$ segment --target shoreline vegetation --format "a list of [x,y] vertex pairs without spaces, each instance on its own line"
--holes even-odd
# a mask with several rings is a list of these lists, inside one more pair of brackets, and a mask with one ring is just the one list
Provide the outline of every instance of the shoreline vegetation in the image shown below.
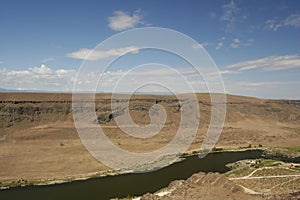
[[[0,181],[0,190],[6,190],[12,188],[22,187],[39,186],[45,186],[50,185],[63,184],[72,182],[77,181],[82,181],[90,179],[99,178],[110,176],[116,176],[124,174],[132,173],[134,170],[107,170],[105,171],[94,172],[90,173],[73,175],[61,178],[49,179],[44,179],[33,181],[28,181],[21,178],[21,179],[9,182],[4,182],[4,183]],[[252,147],[250,144],[249,146],[236,148],[232,148],[214,147],[210,153],[233,152],[245,151],[252,150],[263,150],[262,159],[269,159],[278,160],[286,162],[296,163],[300,163],[300,147],[294,148],[287,148],[263,147],[260,145],[257,147]],[[199,154],[199,150],[193,150],[182,154],[176,162],[179,162],[189,157],[194,156]],[[151,167],[154,163],[150,163],[143,166],[139,167],[140,170],[147,169],[149,170],[149,166]],[[171,155],[170,155],[166,157],[167,161]]]

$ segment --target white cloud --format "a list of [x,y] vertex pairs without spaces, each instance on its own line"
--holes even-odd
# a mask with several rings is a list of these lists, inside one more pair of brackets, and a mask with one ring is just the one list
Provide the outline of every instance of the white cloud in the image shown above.
[[241,79],[234,80],[231,76],[230,79],[224,79],[225,85],[226,85],[226,89],[228,93],[233,94],[248,96],[263,98],[284,99],[298,99],[300,98],[298,90],[300,82],[300,81],[294,80],[275,80],[277,81],[271,80],[260,80],[244,81],[239,80]]
[[115,11],[112,16],[108,18],[110,28],[115,31],[120,31],[136,27],[136,25],[144,23],[140,14],[140,10],[136,10],[131,16],[129,13],[121,11]]
[[300,14],[293,14],[291,15],[284,20],[284,25],[287,26],[296,27],[296,28],[300,27]]
[[281,24],[274,20],[267,20],[265,24],[265,29],[275,31],[280,27],[281,27]]
[[231,21],[234,17],[234,16],[238,11],[239,10],[236,5],[234,1],[232,0],[227,4],[225,4],[223,5],[224,13],[221,17],[221,20],[227,21]]
[[49,68],[44,64],[43,63],[40,67],[36,67],[30,68],[28,69],[35,73],[40,74],[48,74],[52,73],[52,70]]
[[216,50],[218,50],[222,48],[224,44],[222,43],[224,42],[219,42],[218,44],[217,42]]
[[56,74],[59,76],[62,76],[70,72],[70,70],[60,69],[58,70],[56,70]]
[[233,40],[234,43],[239,43],[240,41],[240,39],[238,38],[236,38],[234,39]]
[[[162,87],[164,85],[168,87],[172,92],[178,93],[182,93],[190,91],[185,83],[190,84],[197,91],[208,91],[201,77],[201,75],[196,72],[194,68],[181,68],[177,69],[176,68],[177,72],[171,69],[164,67],[147,65],[147,66],[131,71],[132,70],[124,71],[119,71],[105,72],[100,81],[102,86],[99,90],[107,92],[112,92],[115,86],[116,92],[127,92],[134,91],[141,86],[144,85],[144,87],[140,88],[138,92],[167,92],[166,88]],[[187,82],[182,79],[182,75],[186,78]],[[83,79],[82,82],[86,82]],[[117,84],[117,87],[114,85]]]
[[[147,82],[160,83],[158,82],[170,83],[174,90],[178,92],[184,92],[185,88],[177,77],[182,75],[186,77],[189,83],[193,85],[196,89],[200,90],[201,88],[205,91],[206,89],[203,84],[200,74],[196,74],[195,69],[191,68],[183,68],[177,69],[179,73],[178,75],[174,70],[170,70],[165,68],[154,68],[150,66],[149,68],[132,71],[129,70],[125,71],[120,70],[116,71],[107,71],[101,76],[92,72],[85,75],[76,80],[76,83],[81,87],[82,91],[91,91],[90,88],[94,88],[96,83],[98,83],[98,78],[101,77],[100,86],[99,91],[112,92],[115,85],[124,75],[126,75],[125,80],[119,84],[118,92],[124,92],[131,91],[137,84],[142,85]],[[33,67],[23,70],[0,69],[0,83],[1,87],[8,89],[37,90],[71,92],[73,88],[76,75],[76,71],[65,69],[52,69],[44,64],[38,67]]]
[[239,38],[234,38],[231,44],[230,45],[231,48],[238,48],[240,46],[240,42],[241,42]]
[[[124,71],[120,70],[116,71],[107,71],[101,76],[97,74],[91,73],[78,77],[77,83],[79,87],[79,91],[89,91],[99,83],[97,91],[108,92],[113,92],[116,84],[121,80],[115,92],[129,92],[135,90],[137,86],[140,86],[146,84],[147,88],[141,88],[140,92],[148,92],[155,91],[166,92],[166,89],[162,87],[158,87],[157,85],[166,85],[171,88],[173,92],[181,93],[190,91],[185,83],[190,84],[197,92],[202,91],[207,92],[207,89],[201,75],[193,68],[176,68],[177,72],[171,69],[149,65],[148,67],[137,70],[128,70]],[[43,66],[30,68],[23,70],[16,70],[0,69],[0,84],[2,88],[9,89],[38,90],[72,92],[77,71],[64,69],[52,69],[44,65]],[[187,83],[182,79],[182,75],[186,78]],[[100,83],[97,81],[101,77]],[[152,85],[147,83],[154,83]]]
[[300,26],[300,14],[290,14],[286,19],[280,20],[270,19],[272,20],[267,20],[265,24],[265,29],[269,30],[276,31],[280,28],[283,27],[290,27],[299,28]]
[[204,43],[199,43],[204,47],[209,46],[211,44],[208,42],[202,42]]
[[242,46],[245,47],[251,46],[253,44],[254,40],[255,39],[242,40],[238,38],[234,38],[231,43],[230,46],[232,48],[238,48]]
[[52,57],[48,57],[46,58],[41,61],[42,63],[46,63],[54,60],[54,58]]
[[198,49],[202,48],[201,44],[193,44],[192,47],[194,49]]
[[193,43],[192,48],[197,49],[201,49],[199,48],[205,47],[210,45],[211,44],[207,42],[204,42],[199,44],[194,44]]
[[[30,71],[23,70],[19,71],[11,70],[12,71],[8,70],[5,69],[1,71],[4,72],[0,74],[5,74],[9,76],[13,76],[18,77],[26,75],[29,75],[30,73]],[[5,78],[4,76],[3,81]],[[4,73],[5,72],[7,73]]]
[[233,38],[230,42],[229,40],[231,39],[224,37],[220,37],[222,38],[218,39],[219,42],[217,44],[215,49],[218,50],[224,47],[229,48],[235,48],[246,47],[250,46],[254,43],[254,39],[250,38],[251,39],[247,39]]
[[242,86],[253,87],[268,86],[284,85],[290,85],[299,84],[300,82],[298,81],[287,82],[277,81],[272,81],[268,82],[243,82],[237,83]]
[[24,90],[37,90],[60,91],[70,91],[73,86],[72,80],[75,76],[75,71],[73,70],[59,69],[55,71],[43,64],[39,67],[28,68],[27,70],[18,70],[0,69],[0,83],[1,87],[8,89],[18,89],[22,88]]
[[236,4],[233,0],[231,0],[228,4],[224,4],[223,7],[224,12],[220,19],[222,21],[228,22],[226,32],[231,32],[233,29],[238,17],[237,16],[239,9]]
[[[124,71],[120,70],[116,71],[108,71],[103,74],[99,83],[99,87],[96,91],[107,92],[112,92],[115,85],[126,74],[126,78],[118,84],[119,86],[115,92],[127,92],[136,89],[137,84],[139,86],[146,84],[146,87],[139,90],[136,92],[166,92],[166,90],[161,87],[157,87],[155,84],[161,84],[168,83],[168,87],[172,88],[172,92],[186,92],[186,88],[176,72],[163,68],[154,68],[150,65],[149,68],[143,68],[137,71]],[[36,90],[67,92],[72,92],[74,82],[76,75],[76,71],[65,69],[52,69],[46,66],[27,68],[26,70],[18,70],[0,69],[0,84],[2,88],[9,89]],[[299,94],[297,90],[300,83],[298,80],[281,81],[268,81],[268,80],[248,82],[240,82],[240,79],[234,80],[234,76],[225,76],[224,80],[226,84],[227,91],[231,93],[238,94],[263,97],[288,98],[299,98]],[[206,84],[201,76],[196,72],[194,68],[176,68],[177,71],[186,78],[187,82],[193,87],[196,92],[207,92]],[[89,73],[79,79],[77,83],[82,87],[82,91],[86,91],[85,88],[93,88],[98,81],[99,75],[93,73]],[[225,75],[240,74],[239,67],[234,65],[229,67],[233,69],[224,69],[216,74],[207,74],[206,79],[211,83],[215,80],[214,78],[220,74]],[[284,89],[278,89],[280,84]],[[147,83],[151,83],[151,81],[155,85],[147,84]],[[286,88],[292,88],[287,92]],[[275,89],[270,90],[270,86]],[[296,92],[290,93],[294,89]],[[282,58],[278,60],[283,60]],[[247,67],[247,65],[242,66]]]
[[221,69],[220,74],[225,75],[231,75],[236,74],[240,74],[240,72],[239,71],[227,70],[222,70]]
[[110,49],[106,51],[99,51],[85,48],[81,49],[78,51],[72,52],[66,55],[66,56],[70,58],[86,60],[95,61],[101,59],[107,58],[113,56],[120,56],[124,55],[128,53],[137,53],[139,52],[139,48],[134,46],[129,46],[127,47],[111,49]]
[[253,69],[260,68],[264,70],[265,71],[273,71],[290,69],[295,68],[300,68],[300,55],[286,55],[284,56],[271,56],[259,59],[246,61],[233,64],[227,66],[224,68],[230,69],[235,68],[239,70],[239,71],[243,71]]

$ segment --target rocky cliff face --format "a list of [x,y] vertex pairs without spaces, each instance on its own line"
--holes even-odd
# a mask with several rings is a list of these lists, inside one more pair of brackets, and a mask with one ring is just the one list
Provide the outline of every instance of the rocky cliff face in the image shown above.
[[293,105],[298,108],[300,108],[300,100],[288,100],[285,102],[287,102],[292,105]]
[[[62,120],[72,120],[72,106],[71,95],[64,94],[63,97],[57,98],[57,94],[44,94],[43,98],[39,98],[40,94],[25,94],[25,97],[20,94],[19,95],[13,94],[11,97],[6,94],[0,94],[0,128],[8,128],[14,126],[23,125],[27,126],[34,123],[53,122]],[[273,121],[293,123],[300,121],[300,101],[294,100],[264,100],[246,97],[231,96],[227,95],[227,122],[235,122],[250,119],[258,119],[266,121],[268,120]],[[129,110],[127,111],[122,107],[112,111],[111,106],[111,101],[107,95],[98,95],[96,99],[96,104],[97,122],[102,124],[107,123],[129,111],[133,118],[137,123],[146,124],[149,122],[148,112],[152,105],[158,104],[162,105],[166,110],[168,115],[168,123],[176,123],[176,120],[180,120],[181,109],[179,101],[175,97],[169,96],[138,95],[129,101]],[[211,107],[209,97],[202,95],[198,95],[200,110],[201,122],[209,123],[210,118],[210,111]]]
[[1,112],[0,121],[0,128],[6,128],[25,123],[26,124],[32,122],[54,121],[61,120],[65,119],[66,117],[70,117],[71,109],[71,101],[0,101],[0,114]]

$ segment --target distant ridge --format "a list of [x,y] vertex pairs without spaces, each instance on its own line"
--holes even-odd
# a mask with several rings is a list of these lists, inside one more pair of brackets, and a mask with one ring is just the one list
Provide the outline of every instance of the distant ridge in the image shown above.
[[12,90],[0,88],[0,92],[22,92],[22,90]]
[[[57,91],[42,90],[24,90],[8,89],[0,88],[0,92],[5,93],[5,92],[8,93],[12,92],[25,93],[68,93],[68,92],[58,91],[56,92]],[[70,91],[69,94],[70,93],[71,93]]]

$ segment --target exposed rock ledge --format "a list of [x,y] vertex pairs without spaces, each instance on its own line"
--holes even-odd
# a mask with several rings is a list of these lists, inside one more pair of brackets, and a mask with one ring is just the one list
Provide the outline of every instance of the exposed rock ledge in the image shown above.
[[189,178],[185,181],[183,180],[175,181],[171,182],[169,186],[165,189],[161,191],[156,194],[151,194],[149,193],[142,196],[139,200],[153,200],[174,199],[178,200],[189,199],[206,199],[204,200],[211,199],[261,199],[261,196],[246,194],[241,187],[238,186],[229,181],[226,177],[220,174],[216,173],[210,173],[206,174],[201,172],[195,174]]
[[251,199],[249,200],[258,199],[271,199],[269,200],[278,199],[297,199],[300,197],[300,193],[287,194],[283,195],[265,195],[252,193],[251,190],[247,190],[247,188],[243,188],[235,184],[229,180],[223,175],[216,173],[210,173],[206,174],[201,172],[195,174],[186,180],[179,180],[171,182],[168,187],[154,194],[148,193],[140,197],[134,198],[136,200],[183,200],[188,199],[207,200],[220,199],[225,200],[229,200]]

